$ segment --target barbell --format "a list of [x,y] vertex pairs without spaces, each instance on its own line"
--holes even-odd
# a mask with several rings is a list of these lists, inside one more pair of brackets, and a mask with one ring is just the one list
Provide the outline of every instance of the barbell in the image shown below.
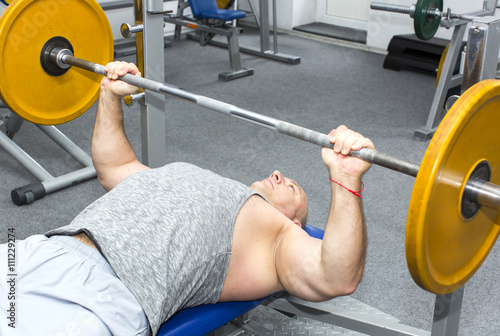
[[435,35],[440,25],[442,19],[450,20],[453,19],[459,19],[468,21],[472,21],[476,18],[474,16],[452,13],[450,9],[443,11],[443,0],[418,0],[417,3],[410,6],[373,2],[371,3],[370,8],[376,10],[392,12],[396,13],[409,14],[414,20],[414,30],[417,37],[423,40],[429,40]]
[[[500,125],[497,112],[500,108],[500,81],[490,80],[476,84],[462,95],[446,115],[431,141],[420,166],[371,149],[354,150],[351,155],[381,166],[416,177],[409,208],[406,232],[406,254],[410,273],[417,284],[426,290],[438,294],[450,293],[465,284],[480,266],[493,246],[500,232]],[[113,41],[110,26],[103,11],[94,0],[14,0],[0,18],[0,96],[12,111],[32,122],[44,124],[62,123],[74,119],[93,103],[97,97],[101,75],[107,75],[104,66],[100,64],[110,62],[113,54]],[[327,135],[213,99],[188,92],[171,85],[127,74],[119,78],[137,87],[180,99],[323,147],[332,147]]]

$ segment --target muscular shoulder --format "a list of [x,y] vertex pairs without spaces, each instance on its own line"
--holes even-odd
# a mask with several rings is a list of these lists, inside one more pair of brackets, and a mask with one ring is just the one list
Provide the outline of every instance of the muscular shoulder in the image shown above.
[[232,252],[229,267],[220,301],[237,300],[250,300],[260,298],[283,289],[279,281],[275,263],[275,251],[283,228],[289,225],[295,225],[290,220],[259,196],[254,195],[248,199],[241,209],[236,221],[233,238]]

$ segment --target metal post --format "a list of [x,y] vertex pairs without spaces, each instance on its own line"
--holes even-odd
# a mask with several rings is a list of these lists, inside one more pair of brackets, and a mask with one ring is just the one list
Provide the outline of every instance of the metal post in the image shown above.
[[259,5],[260,27],[260,38],[261,52],[267,51],[270,49],[269,28],[269,13],[268,0],[259,0]]
[[483,5],[483,11],[493,13],[490,15],[494,15],[496,10],[498,0],[484,0]]
[[[142,150],[142,162],[151,167],[158,167],[166,164],[166,144],[165,109],[165,96],[151,91],[146,91],[145,100],[145,104],[141,106],[141,128]],[[151,0],[144,2],[140,0],[136,0],[135,5],[142,6],[142,11],[136,7],[136,15],[142,13],[142,23],[144,26],[144,30],[142,34],[143,44],[143,65],[144,69],[141,72],[143,76],[160,82],[164,82],[164,46],[163,15],[153,14],[150,12],[163,10],[163,0]],[[141,47],[138,45],[137,55],[140,60],[140,55]],[[141,34],[137,34],[136,38],[140,39]],[[140,23],[138,19],[136,18],[136,24]]]
[[434,317],[431,335],[434,336],[456,336],[458,333],[461,309],[462,305],[464,291],[464,287],[461,288],[449,294],[441,295],[436,295],[436,300],[434,313]]
[[462,93],[478,82],[487,79],[494,79],[496,75],[500,43],[500,19],[489,17],[487,18],[479,18],[474,21],[469,29],[468,40],[462,82]]
[[276,0],[272,0],[272,4],[273,8],[272,10],[273,14],[273,44],[274,48],[273,49],[274,53],[278,53],[277,32],[277,11]]
[[419,139],[426,141],[432,138],[444,114],[444,106],[447,95],[449,89],[455,87],[457,83],[456,82],[461,79],[461,75],[453,76],[453,72],[460,53],[462,48],[462,42],[467,26],[465,25],[457,25],[454,29],[449,48],[445,60],[438,84],[433,100],[425,127],[420,128],[415,131],[414,136]]

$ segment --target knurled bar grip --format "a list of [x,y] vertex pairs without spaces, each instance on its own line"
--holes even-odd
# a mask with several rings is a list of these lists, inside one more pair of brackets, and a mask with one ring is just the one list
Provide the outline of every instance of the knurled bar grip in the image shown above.
[[370,8],[376,10],[386,11],[405,14],[411,14],[412,8],[412,6],[408,6],[392,4],[375,2],[370,3]]
[[[419,169],[419,165],[403,160],[375,150],[367,148],[363,148],[358,151],[351,151],[350,156],[356,157],[368,162],[387,168],[415,177],[417,176]],[[322,147],[332,148],[334,146],[330,142],[330,136],[299,126],[283,121],[278,121],[276,129],[279,132],[296,138],[304,140]]]
[[[211,110],[232,116],[282,133],[323,147],[333,148],[333,144],[330,143],[328,135],[324,134],[299,126],[254,112],[240,108],[236,106],[213,99],[188,92],[181,89],[151,80],[130,74],[119,77],[119,79],[132,85],[152,91],[182,99]],[[368,148],[364,148],[358,151],[351,151],[350,156],[356,157],[368,162],[412,176],[416,177],[419,169],[418,165]],[[63,63],[81,68],[96,73],[106,76],[107,73],[104,66],[74,57],[64,52],[60,58]],[[54,49],[52,53],[55,59],[59,53],[61,55],[61,50]]]

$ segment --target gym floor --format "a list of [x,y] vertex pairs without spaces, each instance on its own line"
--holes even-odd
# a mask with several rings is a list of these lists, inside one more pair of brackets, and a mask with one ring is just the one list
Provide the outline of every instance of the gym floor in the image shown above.
[[[255,75],[229,82],[218,81],[218,73],[229,69],[227,51],[214,46],[201,47],[195,42],[183,39],[165,50],[166,81],[189,91],[325,133],[342,123],[370,137],[380,151],[417,163],[421,161],[428,143],[413,139],[413,131],[425,124],[435,91],[435,76],[408,70],[397,72],[383,68],[384,55],[365,50],[359,45],[295,33],[278,35],[280,52],[301,57],[300,65],[290,65],[242,54],[242,66],[254,68]],[[330,200],[328,176],[320,157],[320,149],[310,144],[170,98],[166,98],[167,160],[190,162],[248,184],[267,176],[277,169],[300,183],[308,194],[310,207],[309,224],[324,229]],[[431,331],[435,296],[421,289],[413,282],[407,268],[405,256],[405,224],[414,178],[375,166],[364,177],[365,188],[363,195],[369,240],[368,254],[363,281],[352,297],[400,320],[404,324]],[[3,228],[0,234],[0,244],[7,241],[7,228],[15,228],[17,240],[67,224],[88,205],[105,193],[96,179],[50,194],[30,205],[17,207],[10,200],[10,190],[37,181],[24,168],[1,148],[1,163],[0,216]],[[459,335],[496,335],[500,327],[498,303],[500,292],[498,288],[500,250],[495,246],[483,265],[466,286]],[[57,175],[77,169],[81,166],[30,123],[26,122],[14,140],[51,173]],[[59,127],[69,138],[89,153],[96,104],[84,115]],[[140,157],[140,119],[138,104],[125,108],[125,125],[130,140]],[[239,41],[242,46],[258,46],[257,36],[244,33]],[[128,56],[125,61],[135,61],[135,56]]]

